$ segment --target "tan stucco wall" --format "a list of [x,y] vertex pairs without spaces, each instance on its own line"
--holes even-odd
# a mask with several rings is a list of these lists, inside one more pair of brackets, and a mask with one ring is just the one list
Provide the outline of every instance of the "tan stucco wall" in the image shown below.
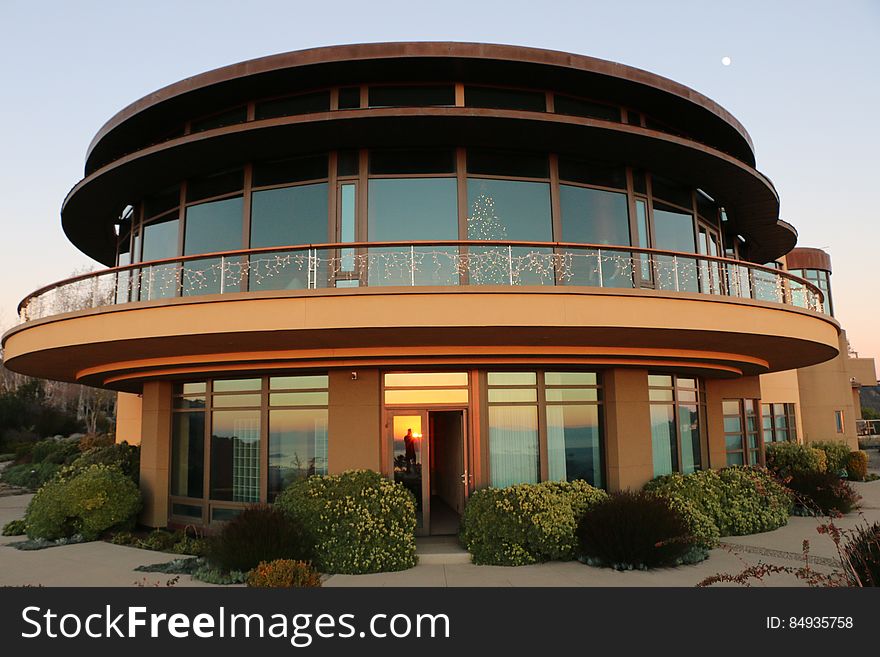
[[141,424],[142,402],[140,395],[128,393],[118,393],[116,411],[116,442],[126,441],[132,445],[139,445],[141,441]]
[[727,466],[727,460],[723,420],[723,400],[728,399],[756,399],[760,397],[761,389],[759,377],[745,377],[734,380],[723,380],[711,379],[706,381],[706,415],[709,457],[708,466],[714,468],[720,468]]
[[[376,369],[329,371],[328,468],[330,473],[338,473],[351,469],[368,468],[381,472],[380,454],[381,436],[380,372]],[[357,380],[352,379],[352,371],[357,372]]]
[[[814,366],[797,369],[800,395],[804,442],[811,442],[827,440],[845,440],[853,449],[857,449],[856,416],[852,393],[851,374],[848,368],[847,344],[845,333],[840,334],[840,354],[832,360]],[[844,412],[844,434],[836,432],[835,412],[839,410]]]
[[653,466],[647,370],[615,368],[605,371],[603,378],[605,403],[606,451],[606,468],[609,490],[638,489],[653,477]]
[[143,386],[140,470],[140,486],[144,504],[140,519],[141,524],[151,527],[162,527],[167,525],[169,484],[171,424],[171,382],[147,382]]
[[877,374],[875,362],[873,358],[849,358],[847,362],[847,366],[851,377],[855,379],[860,385],[867,386],[872,386],[877,385]]
[[800,393],[798,378],[798,370],[788,370],[782,372],[760,375],[760,381],[761,393],[760,397],[762,404],[779,403],[795,403],[798,442],[803,442],[804,440]]

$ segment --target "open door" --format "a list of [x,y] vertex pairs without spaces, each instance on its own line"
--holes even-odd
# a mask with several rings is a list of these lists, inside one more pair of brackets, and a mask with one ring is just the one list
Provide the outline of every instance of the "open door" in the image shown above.
[[392,464],[394,480],[412,492],[416,500],[417,535],[424,535],[428,533],[429,521],[429,480],[428,413],[423,411],[392,412],[388,425],[392,446]]
[[466,465],[465,414],[463,410],[429,411],[430,455],[430,474],[429,533],[433,535],[454,535],[458,533],[460,521],[464,508],[469,479]]

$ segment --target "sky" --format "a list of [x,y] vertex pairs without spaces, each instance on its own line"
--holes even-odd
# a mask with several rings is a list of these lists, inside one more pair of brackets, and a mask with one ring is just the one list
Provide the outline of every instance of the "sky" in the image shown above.
[[774,182],[781,199],[781,217],[797,226],[800,245],[823,248],[832,255],[834,308],[855,350],[862,356],[880,357],[880,304],[878,266],[880,239],[880,204],[877,193],[880,146],[880,76],[877,66],[880,43],[880,0],[669,1],[447,0],[440,2],[381,0],[350,2],[133,0],[58,2],[0,0],[0,303],[0,329],[16,324],[16,303],[35,288],[97,265],[68,242],[61,229],[59,211],[64,195],[81,179],[87,146],[101,125],[121,108],[156,89],[195,74],[246,59],[317,46],[359,42],[438,40],[493,42],[548,48],[612,60],[660,74],[693,88],[724,106],[745,126],[755,143],[758,168]]

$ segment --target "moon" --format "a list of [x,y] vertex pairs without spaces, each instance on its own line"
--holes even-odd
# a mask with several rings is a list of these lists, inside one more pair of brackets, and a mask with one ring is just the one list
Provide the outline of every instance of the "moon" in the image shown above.
[[721,58],[721,62],[723,66],[730,66],[732,62],[731,58],[728,56],[724,56]]

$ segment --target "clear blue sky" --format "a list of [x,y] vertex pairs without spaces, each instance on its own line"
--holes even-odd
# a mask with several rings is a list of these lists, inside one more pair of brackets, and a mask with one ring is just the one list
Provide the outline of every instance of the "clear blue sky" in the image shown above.
[[[0,0],[0,223],[0,327],[14,324],[16,302],[33,289],[95,264],[68,243],[60,228],[59,207],[67,191],[81,178],[85,151],[94,133],[115,111],[157,88],[202,71],[268,54],[330,44],[400,40],[455,40],[506,43],[557,49],[618,61],[672,78],[718,101],[744,124],[756,144],[758,168],[773,180],[782,198],[782,217],[798,227],[801,245],[825,248],[833,255],[835,309],[860,354],[880,356],[880,297],[876,288],[880,239],[880,202],[877,195],[880,109],[880,0],[699,1],[482,1],[477,0],[321,2],[151,0],[55,2]],[[732,58],[730,67],[720,64],[724,55]]]

